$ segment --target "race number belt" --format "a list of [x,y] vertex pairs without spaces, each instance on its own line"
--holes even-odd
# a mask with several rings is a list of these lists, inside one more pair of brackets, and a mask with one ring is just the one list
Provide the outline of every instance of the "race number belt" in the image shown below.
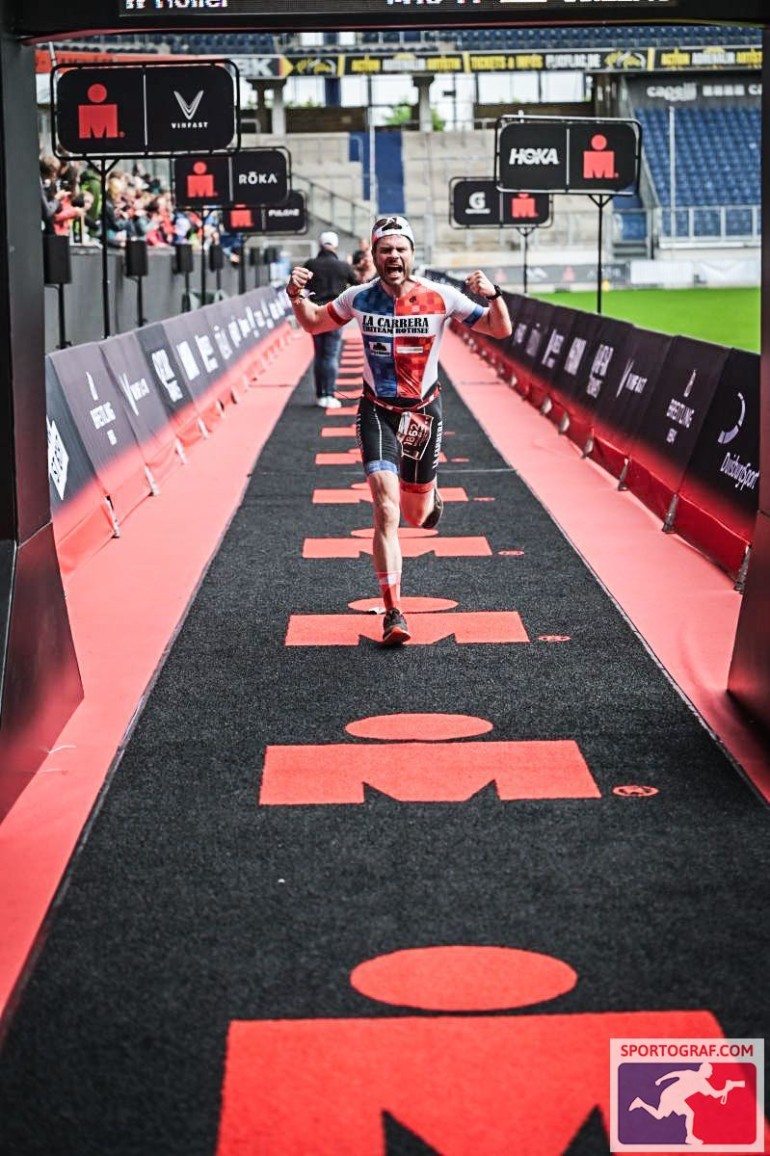
[[417,461],[421,460],[429,443],[434,419],[431,415],[406,410],[402,415],[396,435],[401,445],[403,455]]
[[433,388],[428,395],[420,399],[416,405],[410,406],[399,406],[388,404],[377,397],[372,391],[365,387],[364,390],[364,396],[377,406],[396,413],[412,412],[430,404],[438,397],[440,390],[438,382]]

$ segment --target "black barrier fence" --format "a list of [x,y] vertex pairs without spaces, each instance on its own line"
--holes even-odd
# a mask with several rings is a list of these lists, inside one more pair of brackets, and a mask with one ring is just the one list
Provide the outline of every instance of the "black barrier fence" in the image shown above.
[[290,311],[286,295],[267,286],[131,332],[49,353],[46,359],[46,392],[49,450],[49,480],[54,534],[62,572],[68,573],[112,537],[120,535],[122,522],[141,501],[158,492],[164,479],[186,461],[185,447],[211,433],[230,402],[236,402],[255,381],[271,350],[290,332],[285,320]]
[[[511,337],[503,341],[478,336],[458,326],[457,332],[477,347],[504,380],[556,423],[582,451],[618,478],[619,488],[628,488],[661,519],[661,529],[681,535],[730,574],[741,589],[745,577],[759,501],[760,355],[707,342],[640,329],[632,324],[506,292],[513,327]],[[427,274],[463,289],[463,282],[433,269]]]
[[[68,346],[104,339],[104,320],[101,290],[101,246],[71,246],[66,251],[68,266],[63,284],[48,280],[45,301],[45,352]],[[195,309],[202,305],[197,285],[189,286],[190,274],[200,266],[200,251],[186,244],[169,248],[149,247],[147,251],[147,273],[142,278],[142,315],[147,322],[157,322],[175,316],[188,307]],[[137,278],[128,273],[123,249],[108,250],[108,287],[112,333],[126,333],[137,328]],[[213,281],[208,296],[236,297],[242,290],[240,269],[227,259],[217,276],[221,283],[221,294],[216,293]],[[254,273],[250,277],[252,286],[266,285],[268,270],[260,260],[256,267],[257,276],[265,280],[255,282]],[[49,276],[59,275],[65,271],[61,259],[49,271]],[[185,280],[185,260],[189,263]],[[182,254],[182,264],[178,263],[177,256]]]

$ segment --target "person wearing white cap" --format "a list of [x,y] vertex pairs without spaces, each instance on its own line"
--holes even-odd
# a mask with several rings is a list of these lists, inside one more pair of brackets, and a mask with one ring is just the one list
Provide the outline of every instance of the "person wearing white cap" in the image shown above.
[[480,269],[465,278],[469,292],[487,301],[484,306],[454,287],[414,275],[414,235],[407,219],[399,215],[377,219],[372,230],[372,251],[378,276],[375,280],[349,288],[324,306],[313,302],[306,291],[315,273],[306,267],[293,268],[286,288],[300,326],[314,336],[336,330],[354,318],[362,330],[364,349],[364,390],[358,406],[357,438],[374,505],[373,563],[385,606],[382,643],[393,646],[408,641],[411,635],[400,607],[402,556],[398,533],[401,515],[411,527],[435,528],[442,514],[443,504],[436,482],[442,434],[442,407],[438,379],[438,353],[442,331],[453,318],[480,333],[503,339],[511,334],[511,320],[503,293]]
[[[339,237],[335,231],[325,231],[320,234],[318,255],[307,262],[306,268],[312,272],[314,279],[314,297],[317,304],[322,305],[334,300],[346,287],[359,282],[351,265],[338,258]],[[326,408],[339,408],[341,404],[334,394],[341,355],[342,341],[342,330],[331,330],[313,335],[314,351],[314,382],[317,405]]]

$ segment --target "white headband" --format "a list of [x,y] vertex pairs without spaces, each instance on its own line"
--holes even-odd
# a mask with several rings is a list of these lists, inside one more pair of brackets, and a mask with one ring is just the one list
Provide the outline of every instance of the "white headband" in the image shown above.
[[410,224],[404,217],[398,216],[392,216],[383,220],[381,224],[375,225],[372,232],[372,246],[374,247],[377,241],[384,236],[396,234],[395,235],[405,236],[411,243],[414,249],[414,236]]

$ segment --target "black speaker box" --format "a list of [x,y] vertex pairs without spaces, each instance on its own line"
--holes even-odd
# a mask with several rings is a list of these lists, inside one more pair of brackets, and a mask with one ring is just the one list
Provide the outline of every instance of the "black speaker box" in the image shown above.
[[43,235],[44,283],[48,285],[59,285],[70,284],[72,280],[72,274],[69,236],[52,233]]
[[221,271],[224,266],[224,252],[221,244],[211,244],[208,250],[208,261],[210,271],[214,272]]
[[127,240],[124,252],[125,256],[125,273],[128,278],[145,277],[148,273],[148,266],[147,241],[140,239],[132,238]]
[[175,245],[175,266],[174,271],[178,274],[189,274],[193,272],[194,263],[193,254],[193,246],[186,242]]

